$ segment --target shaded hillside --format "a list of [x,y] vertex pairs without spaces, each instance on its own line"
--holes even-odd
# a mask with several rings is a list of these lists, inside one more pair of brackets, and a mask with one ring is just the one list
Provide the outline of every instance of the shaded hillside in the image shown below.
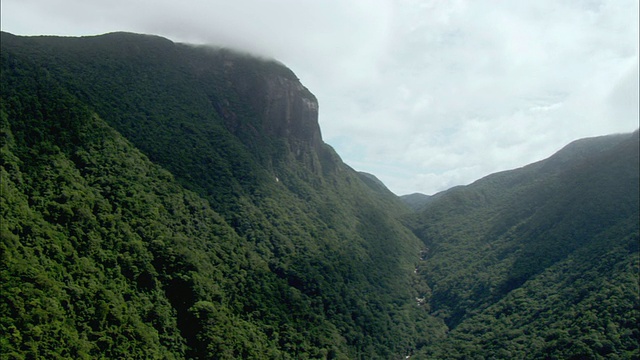
[[317,121],[317,101],[283,65],[226,51],[175,44],[163,38],[122,33],[87,38],[18,37],[2,32],[1,108],[2,112],[2,274],[1,331],[11,335],[1,341],[2,352],[14,356],[144,358],[398,358],[436,337],[443,327],[414,302],[424,289],[413,272],[419,253],[420,241],[395,218],[406,210],[394,195],[370,188],[355,171],[344,165],[334,151],[322,142]]
[[639,200],[638,131],[632,134],[618,135],[576,141],[546,160],[515,170],[491,175],[471,185],[450,190],[428,204],[422,212],[413,215],[408,222],[425,244],[424,259],[418,270],[432,290],[430,304],[435,315],[444,319],[451,329],[448,340],[424,352],[430,356],[462,358],[472,356],[505,358],[510,357],[592,358],[617,355],[626,358],[638,357],[638,333],[635,322],[639,315],[638,282]]

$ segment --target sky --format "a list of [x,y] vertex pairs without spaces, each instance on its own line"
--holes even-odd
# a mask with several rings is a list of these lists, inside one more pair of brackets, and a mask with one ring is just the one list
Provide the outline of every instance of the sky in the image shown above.
[[277,59],[287,65],[319,99],[319,121],[325,142],[333,146],[345,162],[356,170],[373,173],[398,195],[420,192],[430,195],[457,185],[465,185],[494,172],[516,168],[548,157],[575,139],[636,130],[639,126],[638,83],[639,2],[635,0],[211,0],[1,0],[1,29],[19,35],[92,35],[115,31],[127,31],[165,36],[173,41],[230,47]]

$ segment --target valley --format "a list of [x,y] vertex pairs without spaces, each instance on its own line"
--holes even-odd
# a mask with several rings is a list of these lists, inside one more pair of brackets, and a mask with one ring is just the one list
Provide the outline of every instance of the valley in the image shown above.
[[0,354],[7,359],[47,358],[214,359],[364,359],[605,358],[633,359],[639,357],[639,203],[638,132],[577,140],[547,159],[521,168],[498,173],[433,196],[398,197],[373,175],[354,171],[321,137],[318,100],[284,64],[223,49],[176,43],[156,36],[122,33],[85,37],[24,37],[1,33],[0,111],[1,181]]

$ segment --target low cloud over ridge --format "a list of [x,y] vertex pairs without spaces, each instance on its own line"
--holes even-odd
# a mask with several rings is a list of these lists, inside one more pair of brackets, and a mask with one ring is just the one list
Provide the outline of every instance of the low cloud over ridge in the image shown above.
[[320,101],[320,120],[325,140],[336,148],[345,161],[359,170],[374,173],[396,193],[422,192],[430,194],[458,184],[464,184],[495,171],[521,166],[548,156],[574,138],[631,131],[638,127],[638,2],[630,0],[600,1],[520,1],[516,2],[376,0],[338,1],[253,0],[225,1],[113,1],[107,2],[23,0],[2,0],[2,30],[18,34],[87,35],[121,30],[164,35],[176,41],[206,43],[232,47],[276,58],[291,67]]

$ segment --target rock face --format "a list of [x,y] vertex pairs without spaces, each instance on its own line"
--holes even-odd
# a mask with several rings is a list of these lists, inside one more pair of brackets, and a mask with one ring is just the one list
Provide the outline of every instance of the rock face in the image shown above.
[[271,76],[265,79],[266,90],[263,94],[267,106],[264,107],[264,129],[267,134],[278,137],[288,138],[296,148],[299,152],[303,146],[308,145],[312,148],[318,150],[322,141],[318,119],[318,103],[316,98],[301,84],[297,81],[278,76]]
[[[238,95],[242,99],[249,102],[259,120],[254,131],[259,131],[261,135],[266,135],[276,139],[285,139],[294,153],[299,157],[302,153],[311,150],[317,153],[321,151],[322,140],[320,128],[318,122],[318,102],[316,98],[307,88],[303,86],[294,74],[283,65],[272,61],[263,60],[263,66],[256,67],[256,59],[251,59],[250,62],[236,54],[234,58],[227,58],[224,63],[224,71],[227,82]],[[228,111],[222,114],[226,118],[228,128],[235,133],[239,127],[248,125],[236,123],[236,118],[230,120]]]
[[[319,110],[318,100],[299,80],[291,70],[278,62],[247,57],[229,52],[225,57],[222,76],[227,87],[222,94],[237,94],[237,100],[227,97],[215,106],[227,129],[249,148],[259,149],[258,157],[263,157],[270,167],[282,161],[287,163],[294,159],[317,174],[331,172],[336,169],[336,161],[341,162],[336,154],[323,142],[318,120]],[[234,101],[246,104],[242,110],[234,106]],[[272,154],[264,154],[264,148],[274,149]],[[251,113],[246,116],[247,108],[251,109]],[[218,64],[210,64],[216,67],[220,68]]]

